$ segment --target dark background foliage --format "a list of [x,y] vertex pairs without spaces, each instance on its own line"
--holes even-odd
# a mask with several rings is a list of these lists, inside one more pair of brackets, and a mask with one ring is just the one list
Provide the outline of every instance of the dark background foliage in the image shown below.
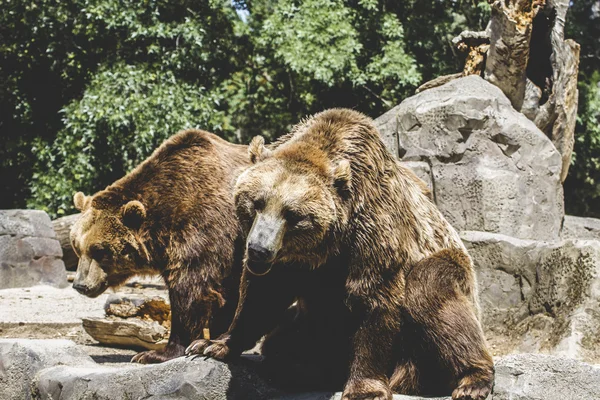
[[[105,187],[147,157],[164,139],[181,129],[195,127],[213,131],[232,141],[245,142],[258,133],[273,140],[306,115],[335,106],[353,107],[375,118],[413,93],[417,85],[434,77],[461,70],[462,58],[451,45],[451,39],[464,29],[484,29],[490,8],[485,0],[237,0],[172,1],[160,0],[66,0],[12,1],[0,0],[0,192],[0,208],[33,207],[47,210],[54,216],[72,211],[71,195],[80,189],[90,194]],[[600,217],[600,1],[575,0],[569,14],[567,35],[582,44],[579,117],[573,164],[564,188],[568,213]]]

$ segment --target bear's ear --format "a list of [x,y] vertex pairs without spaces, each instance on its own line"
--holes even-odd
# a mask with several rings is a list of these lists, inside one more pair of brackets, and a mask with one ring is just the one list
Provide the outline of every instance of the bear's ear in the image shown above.
[[332,169],[332,174],[334,187],[341,193],[345,193],[351,189],[351,183],[352,173],[349,160],[343,159],[336,164]]
[[87,196],[85,195],[81,192],[76,192],[73,198],[74,205],[76,209],[80,211],[84,211],[88,208],[90,204],[91,196]]
[[256,163],[263,160],[267,158],[271,155],[271,151],[265,147],[265,142],[263,136],[255,136],[249,145],[248,151],[251,163]]
[[146,210],[143,204],[136,200],[132,200],[125,204],[121,209],[123,224],[128,227],[132,229],[139,229],[141,226],[146,216]]

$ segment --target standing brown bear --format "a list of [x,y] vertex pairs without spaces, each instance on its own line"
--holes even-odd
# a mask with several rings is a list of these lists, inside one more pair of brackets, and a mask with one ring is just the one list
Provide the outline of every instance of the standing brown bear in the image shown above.
[[432,202],[425,186],[412,172],[402,166],[387,152],[371,119],[352,110],[332,109],[311,117],[267,150],[261,137],[253,139],[249,151],[255,164],[238,178],[235,193],[237,212],[247,237],[245,262],[237,311],[229,331],[214,341],[198,340],[188,348],[188,354],[202,354],[222,359],[238,355],[267,333],[262,352],[278,366],[272,372],[288,371],[298,375],[288,378],[293,383],[310,378],[346,379],[343,400],[392,399],[392,391],[409,394],[452,394],[454,399],[484,399],[492,389],[494,369],[478,319],[477,289],[472,263],[457,234]]
[[233,189],[236,178],[250,164],[247,158],[247,146],[233,145],[208,132],[197,130],[189,130],[178,133],[167,140],[147,159],[127,175],[93,196],[85,196],[80,192],[74,196],[75,207],[83,213],[71,230],[72,246],[80,259],[73,287],[85,296],[96,297],[110,287],[118,286],[134,275],[161,274],[168,288],[171,310],[171,334],[165,349],[140,352],[131,361],[142,363],[158,363],[183,355],[185,347],[193,340],[203,337],[203,329],[210,326],[210,333],[218,335],[226,331],[234,315],[239,294],[239,284],[242,267],[243,241],[234,206]]

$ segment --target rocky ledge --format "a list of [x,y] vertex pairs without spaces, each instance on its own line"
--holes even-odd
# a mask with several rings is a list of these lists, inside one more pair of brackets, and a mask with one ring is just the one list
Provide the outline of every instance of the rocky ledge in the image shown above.
[[[227,364],[213,360],[200,358],[180,358],[163,364],[142,366],[133,364],[126,364],[108,367],[98,364],[73,342],[66,340],[46,340],[2,339],[0,343],[0,398],[4,400],[23,399],[51,399],[55,400],[72,399],[118,400],[123,399],[196,399],[227,400],[244,399],[327,400],[340,398],[340,393],[285,393],[269,385],[259,371],[259,360],[251,357],[244,358],[234,363]],[[574,360],[539,354],[515,354],[496,359],[496,380],[491,400],[528,399],[590,400],[600,398],[600,367]],[[396,400],[419,399],[415,397],[395,395]]]

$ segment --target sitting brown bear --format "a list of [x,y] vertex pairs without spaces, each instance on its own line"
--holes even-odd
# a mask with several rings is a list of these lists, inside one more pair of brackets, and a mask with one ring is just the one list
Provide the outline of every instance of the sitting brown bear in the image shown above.
[[87,197],[80,192],[74,196],[75,207],[83,213],[71,230],[72,245],[80,260],[73,286],[77,291],[90,297],[96,297],[110,287],[118,286],[134,275],[161,274],[168,288],[171,307],[171,334],[165,349],[139,353],[131,361],[142,363],[158,363],[183,355],[185,347],[193,340],[203,337],[203,329],[210,325],[210,332],[217,335],[226,331],[233,317],[239,294],[239,281],[242,268],[243,242],[234,207],[233,188],[237,176],[248,166],[247,146],[233,145],[210,133],[198,130],[189,130],[178,133],[167,140],[147,159],[131,172],[102,191]]
[[187,354],[202,354],[222,359],[238,355],[267,333],[262,352],[268,361],[274,362],[272,373],[291,373],[290,383],[306,382],[310,379],[346,380],[342,399],[392,399],[392,392],[438,395],[452,393],[453,399],[484,399],[492,389],[494,369],[478,319],[477,289],[472,263],[459,237],[432,202],[423,183],[388,154],[371,119],[351,110],[333,109],[316,115],[298,126],[269,149],[265,148],[262,138],[254,138],[249,150],[255,165],[239,176],[235,191],[237,214],[248,239],[238,308],[229,331],[214,341],[199,339],[188,348]]

